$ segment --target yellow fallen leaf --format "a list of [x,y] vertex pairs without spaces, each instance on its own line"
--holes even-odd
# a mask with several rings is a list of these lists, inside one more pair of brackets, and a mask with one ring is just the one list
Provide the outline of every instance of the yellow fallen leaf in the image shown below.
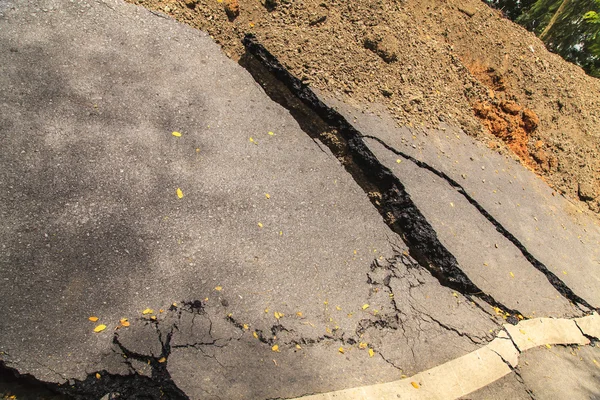
[[345,352],[343,347],[341,347],[337,350],[342,354],[346,353]]
[[513,279],[515,276],[513,272],[510,272],[510,275]]
[[373,357],[375,353],[373,349],[369,349],[369,356],[372,357]]
[[177,188],[176,193],[179,199],[183,198],[184,196],[184,195],[181,189],[179,188]]
[[367,310],[365,309],[369,308],[369,304],[364,304],[362,307],[363,310]]
[[453,292],[452,295],[457,298],[459,297],[457,293],[455,292]]
[[222,286],[216,286],[215,289],[217,291],[222,291],[223,287],[222,289]]
[[153,309],[148,308],[142,311],[143,316],[144,315],[151,314],[154,312]]
[[153,320],[156,320],[158,318],[154,315],[150,317],[152,321]]
[[340,306],[336,306],[336,310],[339,311],[343,310],[342,309]]
[[95,375],[96,379],[100,379],[101,377],[100,373],[96,373]]
[[527,333],[522,329],[519,329],[520,333],[524,335]]
[[177,307],[177,303],[175,302],[173,303],[172,304],[173,307]]
[[172,135],[176,137],[181,137],[181,133],[176,131],[174,131],[173,130]]
[[159,313],[164,313],[164,310],[163,309],[159,309]]
[[250,136],[249,141],[255,144],[257,144],[257,142],[251,137]]
[[328,327],[326,327],[326,332],[330,334],[332,333],[331,329]]
[[302,347],[298,344],[295,345],[296,349],[302,349]]
[[274,314],[275,318],[279,320],[280,318],[284,317],[284,314],[279,312],[274,312]]
[[268,313],[269,311],[268,307],[267,309],[264,310],[265,313]]
[[402,160],[401,159],[397,159],[396,162],[396,163],[400,164],[398,163],[401,163]]
[[248,330],[249,328],[250,327],[246,324],[243,324],[243,328],[244,330]]
[[303,313],[301,312],[296,312],[296,316],[300,317],[301,319],[303,317]]
[[164,357],[161,358],[157,361],[160,363],[164,363],[166,360],[166,358]]
[[250,22],[249,25],[250,28],[252,28],[256,25],[254,23]]
[[275,135],[273,134],[275,133],[270,131],[267,133],[271,136]]
[[196,148],[195,150],[198,154],[200,152],[200,148]]
[[359,348],[362,349],[368,348],[366,347],[368,346],[367,343],[361,342],[359,344]]
[[551,349],[551,345],[549,344],[545,344],[545,347],[549,349]]
[[566,271],[562,271],[563,274],[566,275],[567,275],[567,272]]
[[271,349],[272,349],[273,352],[280,352],[279,347],[276,343],[275,345],[273,345]]
[[265,193],[265,195],[266,199],[270,199],[270,195],[267,193]]
[[412,380],[411,384],[415,389],[419,389],[420,388],[419,384],[413,381]]
[[259,223],[257,224],[260,229],[261,227],[262,229],[263,225],[261,222],[257,222]]
[[259,339],[259,337],[256,331],[253,332],[253,337],[257,339]]
[[99,325],[94,328],[94,332],[98,333],[101,332],[106,329],[106,325],[102,324]]
[[126,327],[130,326],[130,323],[127,318],[124,318],[120,319],[120,325],[124,327]]
[[92,322],[96,322],[100,319],[99,318],[95,316],[91,316],[87,319],[90,319],[88,320]]

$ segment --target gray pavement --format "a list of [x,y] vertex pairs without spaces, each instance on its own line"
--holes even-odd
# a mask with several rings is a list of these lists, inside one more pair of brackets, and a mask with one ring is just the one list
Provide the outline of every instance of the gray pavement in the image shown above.
[[[388,227],[365,193],[330,151],[303,132],[287,110],[270,100],[248,72],[230,60],[206,34],[121,1],[0,0],[0,280],[3,286],[0,311],[0,357],[3,375],[11,369],[51,384],[50,388],[83,398],[99,398],[110,393],[129,397],[142,392],[150,398],[257,398],[291,397],[395,380],[455,359],[491,341],[505,320],[490,307],[443,285],[413,259],[403,239]],[[536,316],[575,316],[582,315],[507,243],[447,189],[446,184],[412,169],[394,169],[463,269],[480,287],[508,306]],[[574,251],[581,263],[568,265],[569,285],[589,302],[597,305],[593,264],[585,263],[598,255],[585,240]],[[368,141],[385,165],[393,165],[396,156]],[[429,201],[435,197],[456,203],[453,214]],[[556,216],[570,229],[585,229],[557,211]],[[462,233],[477,225],[473,235],[456,240],[454,223]],[[536,184],[537,180],[514,165],[520,177]],[[597,226],[588,226],[587,240],[596,240]],[[475,268],[489,258],[491,267]],[[544,250],[537,239],[531,249]],[[424,179],[432,181],[419,193]]]
[[[600,305],[600,294],[597,289],[600,282],[599,266],[600,262],[600,225],[598,220],[567,199],[557,194],[540,179],[516,161],[496,153],[458,130],[441,123],[438,129],[418,129],[400,128],[384,111],[355,104],[345,104],[331,97],[326,101],[348,119],[363,135],[374,137],[365,141],[383,163],[400,175],[411,169],[406,189],[415,197],[423,196],[417,204],[428,217],[458,258],[464,253],[462,265],[477,279],[477,268],[485,266],[472,252],[468,235],[481,230],[496,230],[492,223],[480,223],[477,210],[462,196],[451,195],[450,185],[436,179],[423,168],[415,168],[414,164],[381,145],[377,138],[390,148],[421,161],[457,182],[478,204],[519,241],[528,252],[558,278],[562,284],[595,308]],[[508,257],[513,253],[519,272],[512,271],[516,278],[505,281],[505,272],[492,284],[498,290],[502,290],[500,281],[509,282],[511,290],[518,287],[518,280],[536,274],[530,271],[526,272],[518,266],[525,261],[522,253],[513,245],[498,243],[486,234],[479,239],[479,248],[483,250],[491,249],[478,258],[491,256],[497,259],[487,265],[497,268],[510,268],[498,257]],[[568,309],[534,279],[534,286],[541,290],[536,300],[554,301],[556,307],[538,311],[537,316],[568,314]],[[453,214],[451,203],[458,208],[471,208],[470,215],[457,225],[443,219],[445,212]],[[441,188],[442,195],[430,196],[432,184]],[[427,185],[418,185],[421,179],[427,182],[435,180]],[[395,163],[400,158],[409,166]],[[520,295],[528,295],[520,290]]]

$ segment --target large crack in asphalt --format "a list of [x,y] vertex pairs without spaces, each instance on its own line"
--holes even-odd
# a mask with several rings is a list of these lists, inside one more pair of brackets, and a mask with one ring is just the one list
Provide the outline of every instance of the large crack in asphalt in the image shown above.
[[[510,309],[476,286],[461,269],[455,257],[440,242],[435,231],[411,199],[400,180],[374,156],[364,141],[364,136],[336,111],[322,103],[313,91],[292,75],[252,36],[248,35],[243,41],[247,51],[240,61],[240,65],[246,68],[270,98],[288,110],[302,128],[325,153],[335,156],[365,192],[388,226],[401,237],[409,247],[410,255],[416,261],[415,265],[428,271],[441,285],[461,293],[468,299],[475,297],[509,315],[507,321],[516,324],[520,311]],[[31,388],[40,395],[58,394],[61,398],[81,399],[100,398],[108,394],[109,398],[138,399],[186,399],[190,398],[173,382],[167,367],[172,349],[194,348],[200,351],[207,346],[223,347],[227,345],[212,338],[212,320],[205,314],[202,301],[183,302],[183,307],[172,311],[180,314],[185,311],[192,313],[192,327],[196,316],[205,315],[208,319],[210,340],[183,344],[171,344],[172,335],[179,329],[177,323],[172,323],[165,334],[157,321],[145,321],[156,328],[162,354],[150,356],[132,351],[122,343],[116,331],[113,336],[113,351],[123,357],[123,363],[128,366],[129,374],[117,374],[102,370],[89,373],[84,380],[70,380],[61,384],[39,380],[32,375],[23,374],[0,359],[0,376],[8,377],[18,385]],[[368,329],[404,329],[399,317],[402,313],[392,296],[390,302],[395,312],[390,318],[365,319],[360,321],[354,333],[358,338]],[[419,161],[394,150],[394,152],[445,179],[493,223],[507,238],[514,237],[507,231],[457,184],[444,174]],[[281,344],[285,346],[314,345],[331,341],[355,346],[357,339],[333,332],[331,334],[310,338],[300,336]],[[264,331],[257,330],[258,341],[270,346],[279,333],[296,333],[279,323]],[[484,339],[467,335],[457,329],[426,315],[433,323],[460,336],[465,336],[476,345]],[[590,307],[555,276],[560,292],[574,302]],[[392,265],[399,260],[406,264],[408,255],[397,250],[394,260],[386,260]],[[138,371],[131,360],[148,365],[150,369],[149,376]],[[230,315],[225,320],[243,332],[245,326]],[[389,279],[381,283],[393,294]],[[382,358],[395,368],[400,368],[378,351]],[[376,260],[371,269],[384,268]],[[401,279],[392,270],[390,277]],[[321,143],[327,146],[330,153],[321,148]],[[521,244],[521,251],[529,253]],[[481,308],[477,302],[472,303]]]
[[597,310],[585,300],[573,292],[558,276],[548,269],[548,267],[538,259],[507,229],[476,200],[469,194],[463,186],[444,172],[439,170],[428,164],[394,148],[381,139],[377,137],[369,135],[363,135],[362,137],[376,141],[389,151],[411,162],[420,168],[427,170],[445,181],[468,201],[483,216],[493,225],[495,229],[514,245],[522,254],[530,264],[544,275],[552,286],[564,297],[573,303],[578,306],[583,306],[589,309],[584,311]]
[[[125,375],[111,373],[105,370],[90,372],[84,380],[71,379],[64,383],[57,383],[40,380],[29,374],[22,374],[15,368],[8,366],[5,362],[0,360],[0,376],[6,377],[13,387],[26,387],[28,395],[34,395],[38,398],[48,398],[80,400],[99,399],[108,395],[108,399],[157,400],[162,399],[189,400],[188,396],[174,383],[167,369],[168,359],[171,352],[171,338],[177,326],[173,324],[164,338],[157,321],[145,321],[156,326],[161,347],[161,354],[157,356],[151,356],[131,351],[120,342],[118,331],[113,334],[114,351],[121,355],[130,373]],[[137,371],[130,360],[135,360],[151,367],[151,376],[147,376]]]
[[418,261],[419,265],[427,270],[444,286],[459,292],[469,298],[474,296],[510,315],[507,320],[514,324],[521,313],[504,305],[482,290],[463,272],[453,254],[440,242],[434,229],[412,200],[401,181],[386,167],[378,160],[363,140],[364,136],[345,119],[340,113],[323,103],[311,89],[287,70],[251,33],[242,40],[246,50],[239,62],[253,77],[271,99],[288,110],[303,130],[318,144],[324,143],[368,196],[389,227],[403,238],[410,251],[410,255]]

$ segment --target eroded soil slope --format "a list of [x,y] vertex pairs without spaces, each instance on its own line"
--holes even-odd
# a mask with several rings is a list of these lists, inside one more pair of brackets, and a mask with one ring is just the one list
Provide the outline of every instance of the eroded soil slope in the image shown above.
[[230,0],[134,0],[137,4],[172,15],[179,20],[209,32],[231,58],[239,59],[243,53],[241,38],[247,33],[253,33],[294,74],[315,88],[345,100],[385,105],[401,125],[435,127],[442,121],[458,126],[496,149],[514,155],[559,191],[574,199],[584,201],[592,211],[600,212],[600,129],[600,80],[586,76],[581,69],[548,52],[536,37],[479,1],[371,0]]

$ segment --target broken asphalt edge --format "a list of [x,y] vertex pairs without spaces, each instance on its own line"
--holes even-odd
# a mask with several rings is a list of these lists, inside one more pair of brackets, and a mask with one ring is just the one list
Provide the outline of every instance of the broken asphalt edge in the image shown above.
[[[522,318],[522,313],[517,310],[511,309],[480,289],[462,270],[455,257],[440,241],[435,230],[416,205],[397,176],[381,163],[365,143],[364,136],[339,113],[321,101],[309,87],[293,75],[251,34],[247,34],[242,41],[247,51],[240,62],[261,86],[270,98],[288,110],[308,135],[328,146],[330,151],[338,158],[346,170],[366,193],[390,229],[399,235],[409,247],[410,255],[444,286],[459,292],[468,298],[476,297],[504,312],[510,323],[515,323]],[[298,101],[291,101],[280,93],[287,89]],[[309,130],[325,126],[328,132],[309,132]],[[328,135],[335,135],[335,141],[328,140]]]
[[330,400],[334,399],[357,400],[415,399],[440,400],[451,400],[459,398],[480,389],[509,374],[518,367],[519,355],[524,351],[544,345],[549,348],[553,345],[565,346],[572,345],[593,345],[600,340],[600,315],[594,313],[586,317],[569,319],[539,318],[521,321],[516,325],[505,325],[493,341],[479,349],[465,355],[409,377],[391,382],[348,389],[320,394],[312,394],[296,399],[309,400]]
[[411,162],[420,168],[427,170],[445,181],[468,201],[484,217],[493,225],[495,229],[514,245],[522,254],[528,262],[544,275],[552,286],[564,297],[576,305],[585,307],[589,310],[597,310],[585,300],[579,296],[570,288],[555,274],[549,270],[547,266],[534,256],[521,242],[478,202],[472,196],[468,194],[465,188],[444,172],[437,169],[428,164],[394,148],[381,139],[377,137],[369,135],[362,136],[368,139],[374,140],[393,153]]

